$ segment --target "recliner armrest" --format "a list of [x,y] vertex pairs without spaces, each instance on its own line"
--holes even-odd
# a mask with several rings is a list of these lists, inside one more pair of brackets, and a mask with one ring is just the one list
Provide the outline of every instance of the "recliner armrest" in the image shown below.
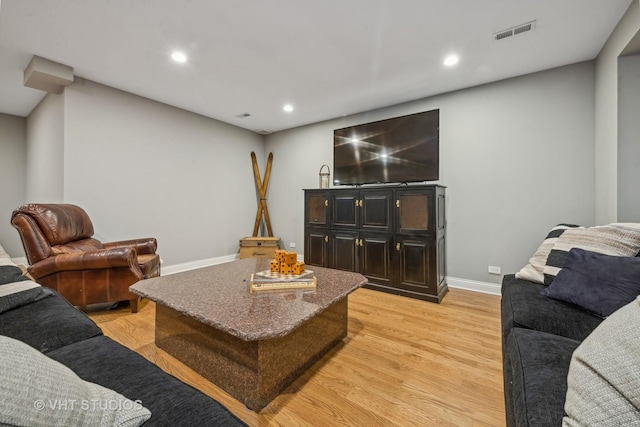
[[104,249],[113,248],[118,248],[127,247],[135,249],[137,252],[137,254],[155,254],[157,249],[157,242],[156,238],[143,238],[139,239],[136,239],[103,243]]
[[128,247],[120,247],[80,253],[61,254],[47,258],[28,267],[28,271],[36,280],[41,277],[64,271],[96,270],[121,267],[125,267],[132,271],[141,280],[143,276],[137,261],[136,251],[132,248]]

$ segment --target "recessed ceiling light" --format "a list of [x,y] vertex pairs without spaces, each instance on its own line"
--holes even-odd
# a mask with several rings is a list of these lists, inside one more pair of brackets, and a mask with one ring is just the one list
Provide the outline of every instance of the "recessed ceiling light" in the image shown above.
[[448,66],[452,66],[458,63],[459,61],[459,60],[458,56],[454,55],[450,55],[446,57],[444,61],[444,65]]
[[291,104],[286,104],[283,106],[283,110],[286,112],[291,112],[295,109],[294,108]]
[[179,63],[184,63],[188,60],[187,59],[186,55],[182,52],[178,51],[174,51],[171,55],[171,58],[175,61]]

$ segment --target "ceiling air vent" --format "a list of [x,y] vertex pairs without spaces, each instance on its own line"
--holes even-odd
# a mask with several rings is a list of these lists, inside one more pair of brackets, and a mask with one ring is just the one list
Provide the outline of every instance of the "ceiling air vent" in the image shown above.
[[257,129],[259,130],[255,130],[255,132],[261,135],[268,135],[273,133],[274,132],[269,130],[263,129]]
[[514,35],[516,35],[520,34],[524,32],[530,31],[532,28],[532,23],[528,23],[514,29],[513,32]]
[[509,37],[518,35],[535,29],[536,21],[532,21],[516,26],[494,33],[493,36],[494,40],[498,41]]
[[507,30],[505,31],[504,31],[494,34],[494,39],[496,40],[500,40],[508,37],[513,36],[513,30]]

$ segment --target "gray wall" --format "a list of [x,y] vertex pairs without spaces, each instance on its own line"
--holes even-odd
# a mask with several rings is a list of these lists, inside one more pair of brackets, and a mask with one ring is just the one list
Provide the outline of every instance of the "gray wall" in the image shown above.
[[13,257],[20,257],[24,256],[18,233],[10,224],[10,217],[13,210],[25,202],[26,182],[26,118],[0,113],[0,183],[0,239],[0,245]]
[[624,184],[619,186],[618,161],[618,110],[618,56],[640,28],[640,7],[634,1],[594,63],[579,64],[273,134],[265,138],[235,127],[80,79],[62,95],[48,95],[28,118],[26,128],[26,178],[23,201],[63,201],[85,205],[94,220],[98,237],[109,240],[145,235],[158,236],[165,264],[172,265],[236,253],[238,239],[251,233],[256,208],[255,191],[249,158],[251,150],[257,153],[264,174],[264,159],[270,150],[275,156],[268,201],[276,235],[287,243],[296,242],[298,252],[303,253],[303,188],[317,188],[319,168],[324,162],[332,166],[332,131],[336,128],[436,108],[441,108],[441,183],[448,186],[449,276],[497,283],[500,278],[486,274],[487,265],[500,265],[505,273],[517,270],[530,256],[549,227],[558,222],[569,221],[587,225],[617,221],[619,199],[627,197]]
[[596,110],[595,114],[596,192],[596,221],[600,224],[618,221],[618,174],[617,170],[618,150],[618,57],[640,29],[640,7],[638,2],[634,1],[616,27],[603,47],[596,60],[595,99]]
[[618,95],[618,163],[617,168],[618,198],[617,220],[623,222],[640,222],[640,198],[638,192],[638,185],[640,181],[640,119],[640,70],[640,55],[620,57],[619,61]]
[[64,185],[64,201],[85,207],[92,219],[98,238],[108,241],[149,236],[158,237],[161,256],[166,266],[224,256],[237,253],[239,239],[251,235],[257,207],[250,154],[254,150],[260,160],[264,158],[263,137],[258,134],[176,108],[78,78],[65,92]]
[[44,203],[46,202],[55,203],[63,201],[63,180],[64,162],[63,157],[64,149],[64,95],[48,94],[31,113],[27,120],[27,156],[26,201]]
[[298,254],[303,252],[303,188],[318,188],[318,170],[324,162],[333,167],[333,129],[433,109],[440,108],[440,183],[447,186],[448,275],[457,278],[499,283],[501,277],[487,274],[488,265],[502,266],[503,273],[515,272],[523,266],[551,227],[561,221],[590,225],[595,223],[594,156],[594,63],[588,62],[542,72],[361,114],[276,133],[266,137],[265,153],[274,152],[274,165],[269,203],[275,234],[281,236],[286,244],[296,242]]

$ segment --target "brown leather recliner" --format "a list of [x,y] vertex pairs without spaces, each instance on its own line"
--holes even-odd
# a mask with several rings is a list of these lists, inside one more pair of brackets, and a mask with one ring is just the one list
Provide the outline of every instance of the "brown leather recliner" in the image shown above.
[[130,286],[140,280],[160,276],[160,259],[156,253],[157,243],[156,238],[149,238],[107,243],[102,243],[92,237],[94,233],[93,225],[86,212],[78,206],[69,204],[26,204],[16,209],[12,214],[11,223],[19,232],[29,264],[28,271],[38,283],[56,290],[72,304],[79,306],[97,303],[112,302],[129,300],[131,304],[131,311],[135,313],[138,309],[138,297],[129,291]]

